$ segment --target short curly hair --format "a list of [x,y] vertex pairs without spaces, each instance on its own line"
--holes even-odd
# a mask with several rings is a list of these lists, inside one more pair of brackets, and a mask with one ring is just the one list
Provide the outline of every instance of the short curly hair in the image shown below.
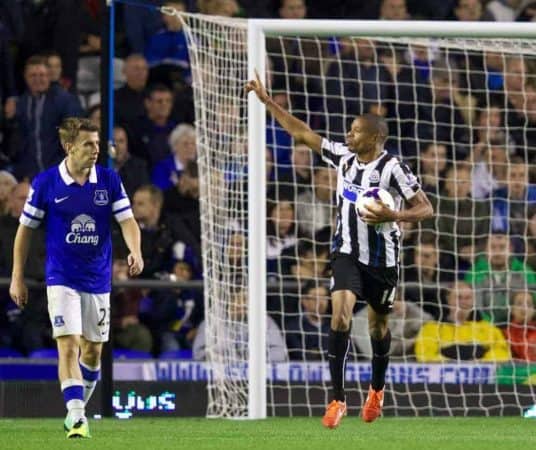
[[99,132],[99,128],[93,123],[88,119],[85,118],[69,117],[64,119],[58,129],[59,137],[62,145],[64,148],[66,144],[73,144],[81,131],[94,132]]

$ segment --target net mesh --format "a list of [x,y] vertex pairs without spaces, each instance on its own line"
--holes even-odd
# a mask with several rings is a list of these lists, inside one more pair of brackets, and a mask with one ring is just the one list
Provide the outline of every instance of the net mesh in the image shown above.
[[[534,376],[530,360],[536,360],[534,317],[532,294],[535,226],[533,180],[536,139],[536,49],[533,41],[512,40],[369,38],[331,37],[268,37],[267,88],[276,101],[328,139],[342,141],[351,121],[359,114],[373,112],[386,117],[391,135],[385,147],[413,168],[436,210],[435,217],[419,225],[404,224],[401,284],[391,321],[393,340],[391,364],[388,372],[385,414],[395,415],[515,414],[536,398],[531,385],[518,385]],[[247,415],[247,351],[266,351],[269,363],[268,414],[321,415],[330,396],[326,341],[329,328],[329,251],[336,210],[332,199],[336,173],[321,163],[308,148],[296,144],[271,118],[267,118],[267,150],[268,190],[265,198],[248,201],[267,201],[268,315],[267,349],[248,349],[247,328],[247,103],[244,86],[247,75],[247,21],[184,14],[192,67],[198,139],[205,283],[207,359],[213,369],[209,385],[209,416],[241,417]],[[353,319],[352,344],[346,371],[346,386],[351,410],[363,402],[370,378],[370,346],[364,304],[359,304]],[[463,315],[464,308],[477,310],[477,316]]]

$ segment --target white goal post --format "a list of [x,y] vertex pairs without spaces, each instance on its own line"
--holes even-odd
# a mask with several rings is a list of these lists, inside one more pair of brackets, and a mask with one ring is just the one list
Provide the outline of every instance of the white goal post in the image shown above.
[[[187,35],[192,66],[200,167],[202,226],[205,275],[205,302],[207,314],[207,360],[212,369],[209,384],[209,417],[239,417],[261,419],[267,416],[267,381],[270,377],[267,368],[267,315],[266,311],[267,283],[267,211],[266,204],[267,180],[265,155],[267,122],[265,106],[251,93],[247,99],[247,114],[238,112],[245,98],[239,98],[247,78],[254,79],[256,70],[264,83],[267,69],[266,37],[346,37],[385,40],[391,45],[396,41],[429,44],[430,39],[437,39],[444,48],[501,51],[503,55],[514,54],[522,49],[536,56],[536,28],[530,23],[395,21],[294,20],[232,19],[181,13]],[[228,261],[224,247],[228,237],[222,228],[245,218],[218,196],[225,189],[217,172],[228,163],[226,152],[234,151],[228,135],[242,132],[243,136],[234,147],[247,146],[247,191],[241,184],[234,195],[247,196],[247,216],[243,230],[247,238],[247,253],[246,278],[237,283],[248,292],[247,337],[247,357],[245,362],[228,348],[211,351],[228,338],[229,296],[228,289],[236,288],[226,275]],[[246,379],[237,381],[235,374],[228,376],[226,369],[220,366],[238,364],[246,362]],[[221,106],[229,118],[224,125],[218,123],[218,117],[210,115]],[[215,125],[227,127],[221,136],[213,136]],[[217,216],[225,207],[228,215],[225,219]],[[312,408],[308,403],[304,408],[311,414]],[[410,408],[417,411],[410,398]],[[247,134],[242,128],[247,124]]]

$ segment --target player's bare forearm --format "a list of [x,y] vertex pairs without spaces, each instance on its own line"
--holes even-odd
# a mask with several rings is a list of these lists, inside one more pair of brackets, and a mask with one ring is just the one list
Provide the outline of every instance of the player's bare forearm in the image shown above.
[[426,195],[423,191],[419,191],[412,199],[408,201],[410,207],[402,210],[397,213],[396,221],[405,222],[419,222],[423,220],[427,219],[433,216],[434,212],[433,207]]
[[127,260],[129,268],[129,274],[132,276],[139,275],[143,270],[143,260],[141,250],[141,235],[139,227],[135,219],[132,217],[120,222],[122,234],[126,244],[129,249],[130,253]]
[[322,137],[316,133],[312,131],[310,127],[304,122],[291,114],[275,102],[268,94],[257,73],[255,71],[256,79],[248,81],[245,88],[247,92],[253,91],[261,102],[265,104],[267,109],[280,125],[294,138],[296,142],[305,144],[317,153],[321,153],[321,147]]
[[12,277],[15,278],[23,279],[24,275],[24,267],[28,256],[31,238],[33,231],[33,229],[21,224],[19,224],[14,242],[13,251],[13,262]]

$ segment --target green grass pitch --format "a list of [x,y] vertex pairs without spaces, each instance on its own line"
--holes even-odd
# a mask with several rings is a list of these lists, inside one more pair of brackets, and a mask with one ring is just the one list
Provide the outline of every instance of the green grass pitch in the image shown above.
[[89,420],[92,438],[87,440],[67,440],[62,429],[62,419],[0,419],[0,448],[5,450],[117,449],[138,450],[182,449],[201,450],[251,449],[256,450],[340,449],[447,450],[452,449],[469,450],[512,449],[516,450],[534,448],[536,441],[536,423],[535,419],[509,418],[383,418],[371,424],[365,424],[357,417],[348,416],[337,430],[328,430],[321,427],[320,418],[273,418],[262,421],[247,421],[165,418],[150,418]]

